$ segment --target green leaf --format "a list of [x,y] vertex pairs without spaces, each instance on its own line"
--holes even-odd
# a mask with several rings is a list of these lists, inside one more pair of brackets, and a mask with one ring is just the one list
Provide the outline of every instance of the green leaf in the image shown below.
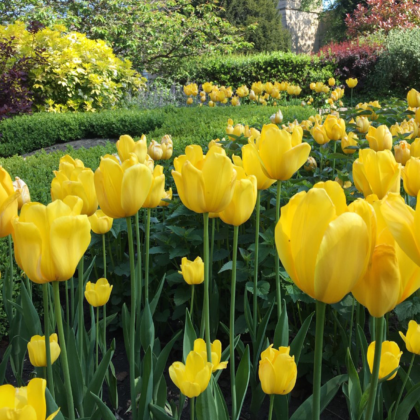
[[278,321],[275,329],[274,338],[273,344],[275,349],[281,346],[289,347],[289,328],[287,311],[286,302],[287,301],[283,300],[282,311],[281,315]]
[[305,320],[296,336],[295,337],[290,346],[290,354],[295,357],[295,361],[297,365],[298,365],[305,339],[314,314],[314,312],[312,312]]
[[[321,401],[320,414],[325,409],[334,397],[340,388],[343,383],[348,380],[348,375],[339,375],[329,381],[321,387],[321,393],[320,397]],[[290,420],[303,420],[312,419],[313,398],[313,394],[303,403],[299,407],[291,417]]]
[[149,408],[152,414],[153,414],[153,418],[157,420],[173,420],[173,417],[169,416],[165,411],[164,409],[151,403],[149,406]]
[[367,390],[366,389],[367,387],[370,382],[370,378],[371,376],[370,371],[367,360],[367,353],[368,345],[365,334],[361,326],[357,324],[357,333],[359,334],[359,338],[361,346],[361,351],[363,370],[363,389]]
[[28,331],[31,336],[38,335],[42,335],[42,329],[41,324],[38,313],[34,306],[31,298],[30,298],[25,286],[24,282],[21,282],[21,292],[23,316],[26,327]]
[[395,418],[399,420],[404,420],[408,419],[409,415],[413,408],[420,399],[420,383],[411,388],[411,389],[406,395],[400,404],[397,410]]
[[272,312],[274,306],[274,302],[268,310],[265,315],[258,327],[257,334],[255,350],[254,357],[253,368],[254,374],[255,376],[257,371],[258,365],[258,360],[262,351],[266,336],[265,334],[270,316]]
[[414,319],[416,315],[420,313],[420,299],[416,296],[409,300],[407,300],[399,304],[394,310],[399,320],[399,321],[403,321],[407,319]]
[[101,398],[91,392],[91,395],[96,403],[99,411],[101,415],[101,420],[115,420],[115,416],[102,400]]
[[145,420],[149,420],[150,418],[149,405],[152,401],[153,395],[153,364],[152,349],[153,348],[149,347],[146,352],[143,362],[143,368],[142,385],[141,389],[139,405],[138,414],[140,419]]
[[214,385],[215,394],[215,398],[217,411],[217,420],[228,420],[230,419],[227,406],[221,390],[219,385],[216,382]]
[[218,274],[219,274],[225,271],[232,270],[232,261],[228,261],[230,262],[225,263],[219,271]]
[[192,351],[194,346],[194,342],[196,339],[196,333],[192,324],[190,316],[189,311],[190,310],[186,309],[185,328],[183,342],[183,356],[184,364],[190,351]]
[[247,291],[245,288],[244,297],[244,312],[246,323],[248,327],[249,332],[251,336],[251,340],[254,344],[256,338],[254,334],[253,325],[253,319],[247,293]]
[[250,377],[250,353],[249,346],[247,346],[237,370],[235,381],[236,385],[237,411],[237,415],[236,420],[239,419],[242,408],[245,399],[247,388],[248,390],[248,385]]
[[[45,394],[47,409],[47,417],[57,411],[59,408],[56,403],[52,397],[50,392],[48,388],[46,388]],[[56,416],[55,415],[54,420],[65,420],[65,419],[61,411],[61,409]]]
[[142,314],[140,326],[140,338],[141,344],[145,352],[149,347],[153,348],[153,345],[155,337],[155,329],[149,304],[147,300]]
[[4,384],[5,380],[5,376],[10,354],[12,350],[12,346],[13,345],[9,344],[3,356],[2,360],[0,364],[0,384]]
[[211,390],[212,386],[210,383],[206,390],[196,398],[196,412],[197,420],[213,420],[218,419],[215,399],[212,394]]
[[348,386],[348,395],[350,407],[350,415],[352,420],[357,420],[358,418],[360,402],[362,397],[362,391],[358,374],[353,363],[350,351],[347,347],[346,364],[349,377]]
[[151,302],[150,303],[150,309],[152,316],[154,315],[160,296],[165,282],[166,274],[166,272],[163,276],[158,288]]

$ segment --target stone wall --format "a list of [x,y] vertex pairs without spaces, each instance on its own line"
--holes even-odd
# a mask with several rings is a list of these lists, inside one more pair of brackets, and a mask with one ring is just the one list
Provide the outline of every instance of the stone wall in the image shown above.
[[290,31],[292,40],[292,51],[296,53],[306,53],[317,52],[320,47],[320,34],[321,30],[319,20],[319,13],[321,9],[309,12],[304,12],[300,10],[300,0],[280,0],[278,4],[278,8],[282,16],[282,25]]

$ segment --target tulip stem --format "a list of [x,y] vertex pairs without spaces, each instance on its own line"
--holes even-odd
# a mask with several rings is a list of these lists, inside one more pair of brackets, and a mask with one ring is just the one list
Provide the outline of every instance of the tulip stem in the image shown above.
[[107,353],[106,352],[107,347],[106,342],[106,330],[107,326],[106,309],[106,303],[103,307],[103,347],[103,354]]
[[253,331],[254,339],[256,339],[257,325],[257,317],[258,313],[257,300],[258,275],[259,261],[259,238],[260,216],[261,192],[260,190],[257,191],[256,210],[255,242],[254,257],[254,284],[253,307]]
[[83,341],[84,319],[84,312],[83,308],[84,300],[84,257],[82,257],[79,263],[78,269],[79,279],[79,286],[78,290],[79,294],[78,299],[79,297],[78,308],[78,315],[79,317],[78,324],[79,352],[80,362],[83,363]]
[[211,290],[213,293],[214,281],[213,283],[212,270],[213,262],[214,246],[215,226],[215,218],[213,218],[212,221],[211,233],[210,252],[210,258],[209,277],[211,285]]
[[[335,177],[334,179],[335,176],[335,172],[336,160],[334,156],[333,162],[333,166],[332,177],[334,181]],[[334,154],[336,153],[337,141],[334,141]]]
[[395,420],[398,408],[399,405],[404,391],[409,378],[413,367],[416,354],[414,353],[413,352],[410,365],[403,383],[403,385],[400,391],[395,407],[393,418]]
[[320,301],[316,301],[316,324],[315,347],[314,365],[313,388],[313,420],[320,420],[320,407],[321,385],[322,362],[323,344],[323,339],[325,319],[326,304]]
[[195,292],[195,286],[194,284],[190,287],[192,287],[191,292],[191,302],[190,313],[192,319],[193,317],[194,300]]
[[235,365],[235,348],[234,344],[235,336],[235,309],[236,287],[236,271],[237,261],[238,239],[239,226],[234,226],[233,252],[232,259],[232,267],[231,290],[230,320],[230,363],[231,385],[232,413],[232,419],[236,419],[237,404],[236,397]]
[[71,324],[74,324],[75,306],[75,302],[74,301],[75,297],[74,292],[74,278],[73,276],[70,280],[70,297],[71,315]]
[[384,317],[374,318],[375,324],[375,349],[373,366],[371,378],[369,398],[368,400],[367,409],[365,420],[371,420],[373,416],[378,385],[379,373],[381,356],[383,336],[384,330]]
[[[276,289],[277,311],[278,315],[278,319],[280,319],[282,310],[281,305],[281,288],[279,270],[279,257],[276,249],[275,256],[275,271]],[[277,183],[276,207],[276,212],[275,227],[279,221],[280,215],[281,190],[282,185],[280,180],[278,180]]]
[[210,322],[209,305],[209,216],[208,212],[203,214],[204,224],[204,235],[203,233],[204,246],[204,305],[205,331],[205,336],[207,355],[208,360],[211,364],[212,360],[211,353]]
[[47,371],[47,380],[48,388],[54,400],[55,398],[54,383],[53,376],[51,360],[50,341],[50,334],[49,303],[49,284],[45,282],[42,286],[43,290],[44,317],[44,328],[46,349]]
[[60,345],[61,351],[61,363],[63,370],[64,381],[66,392],[67,401],[68,409],[68,416],[69,420],[75,420],[74,405],[71,385],[67,352],[62,319],[61,310],[60,297],[59,286],[59,282],[56,281],[52,283],[54,296],[55,315],[56,319]]
[[137,419],[136,391],[135,388],[135,330],[136,308],[136,277],[134,259],[134,248],[131,217],[126,217],[127,225],[130,262],[131,284],[131,303],[130,326],[129,354],[130,370],[131,403],[132,415],[133,420]]
[[105,234],[102,235],[103,254],[103,258],[104,274],[104,278],[108,277],[107,276],[107,268],[106,263],[107,265],[106,256],[106,241]]
[[9,254],[10,274],[8,291],[8,295],[7,299],[10,303],[12,301],[13,287],[13,274],[14,276],[13,269],[13,253],[12,240],[12,236],[10,235],[8,236]]
[[149,300],[149,289],[148,291],[149,285],[149,259],[150,237],[150,228],[151,210],[149,207],[147,210],[146,237],[146,251],[145,272],[145,301],[148,302]]
[[193,420],[195,419],[195,398],[191,398],[190,411],[190,419]]
[[270,396],[270,400],[269,411],[269,415],[268,420],[272,420],[274,404],[274,394],[273,394],[271,395]]
[[352,301],[351,318],[350,323],[349,340],[349,345],[350,353],[351,355],[352,345],[352,338],[353,324],[354,312],[355,300],[353,296],[352,297]]
[[138,280],[137,278],[138,292],[137,302],[138,306],[138,315],[140,319],[141,306],[142,298],[142,261],[141,244],[140,237],[139,216],[140,211],[136,213],[135,218],[136,239],[137,257],[137,272]]
[[96,368],[98,368],[99,364],[99,305],[96,309]]
[[66,316],[67,338],[69,334],[70,324],[70,310],[69,297],[69,293],[67,283],[66,281],[64,284],[65,290],[64,288],[65,293],[66,307]]

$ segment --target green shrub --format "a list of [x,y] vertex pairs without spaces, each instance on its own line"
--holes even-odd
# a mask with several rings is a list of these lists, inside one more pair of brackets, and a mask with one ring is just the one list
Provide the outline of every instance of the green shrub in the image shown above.
[[[262,124],[268,122],[268,117],[275,112],[277,108],[257,106],[225,107],[221,106],[214,108],[205,107],[189,108],[179,108],[169,107],[147,111],[129,110],[106,111],[99,113],[71,113],[59,114],[41,113],[30,116],[22,116],[2,121],[0,125],[1,140],[0,147],[0,156],[4,157],[27,153],[62,142],[67,142],[73,140],[95,138],[116,139],[123,134],[138,136],[145,134],[151,138],[159,138],[166,134],[172,134],[175,144],[175,149],[180,150],[188,144],[224,136],[228,117],[236,121],[251,124]],[[297,119],[305,119],[315,111],[310,108],[303,108],[299,106],[293,106],[282,109],[285,121]]]

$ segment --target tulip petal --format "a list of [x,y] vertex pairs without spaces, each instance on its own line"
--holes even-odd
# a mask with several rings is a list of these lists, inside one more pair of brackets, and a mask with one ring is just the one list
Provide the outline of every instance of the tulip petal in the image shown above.
[[35,410],[37,415],[37,419],[46,419],[46,408],[47,410],[46,403],[45,395],[46,385],[46,380],[38,378],[34,378],[28,383],[27,391],[28,405],[32,406]]
[[49,416],[46,420],[52,420],[56,417],[60,410],[59,408],[58,410]]
[[[205,197],[204,193],[205,189],[204,185],[204,181],[202,172],[193,166],[190,161],[186,161],[183,167],[182,172],[182,181],[183,185],[182,192],[184,198],[183,202],[186,207],[193,211],[197,213],[204,213],[207,211]],[[181,192],[179,192],[181,199],[182,197]]]
[[314,185],[313,188],[321,188],[325,190],[334,204],[336,208],[336,212],[337,216],[338,216],[347,211],[346,197],[343,189],[338,182],[334,181],[329,181],[325,182],[319,182]]
[[12,220],[17,216],[18,212],[18,200],[21,192],[17,192],[11,194],[3,203],[0,208],[0,237],[5,237],[13,233],[13,227]]
[[261,384],[262,389],[264,393],[270,395],[275,393],[276,375],[273,365],[269,359],[265,359],[260,361],[258,373]]
[[183,382],[180,389],[183,394],[189,398],[194,398],[199,396],[201,392],[201,388],[199,383],[195,382]]
[[6,384],[8,385],[4,385],[0,386],[0,409],[5,408],[14,408],[15,406],[15,389],[12,385]]

